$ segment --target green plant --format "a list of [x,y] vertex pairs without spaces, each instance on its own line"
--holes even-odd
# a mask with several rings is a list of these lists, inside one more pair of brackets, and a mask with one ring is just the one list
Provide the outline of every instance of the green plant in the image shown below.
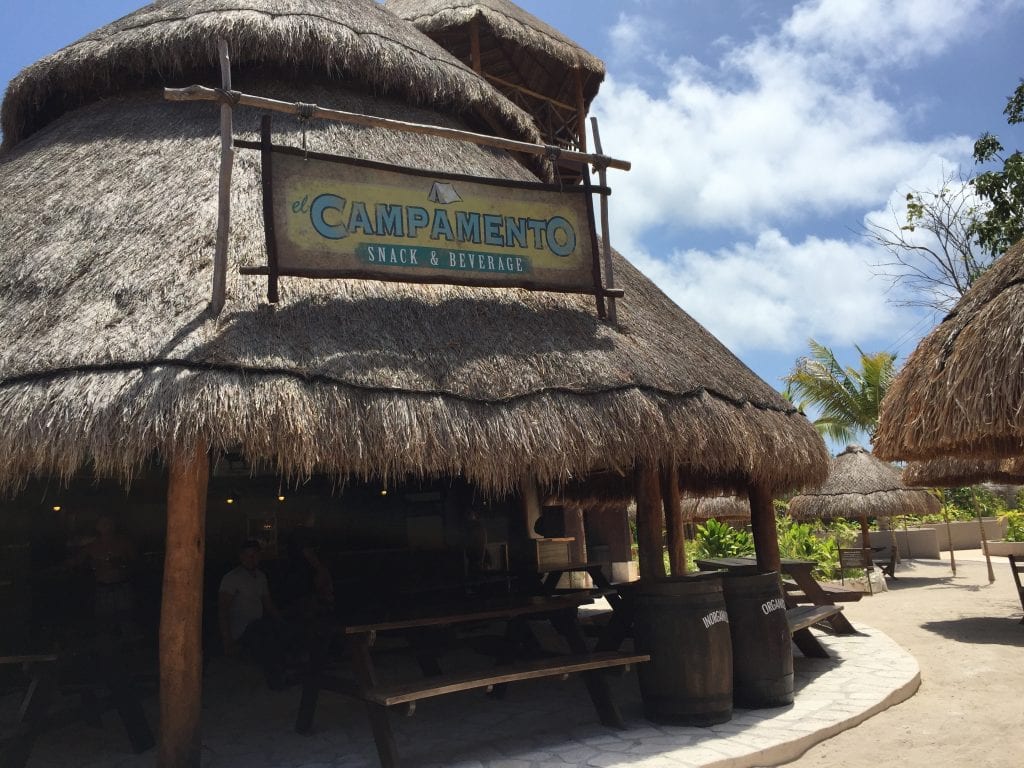
[[726,523],[711,519],[705,523],[698,525],[694,542],[695,558],[706,558],[731,557],[749,555],[754,553],[754,542],[753,537],[748,531],[736,529]]
[[785,558],[815,560],[818,564],[814,571],[815,578],[833,579],[838,570],[838,553],[835,541],[831,536],[821,537],[815,534],[811,525],[795,521],[788,515],[779,515],[776,520],[778,535],[780,557]]
[[957,519],[970,519],[976,515],[975,508],[976,503],[978,512],[984,517],[998,516],[1005,512],[1007,508],[1005,501],[984,486],[965,487],[948,489],[945,495],[949,509],[960,509],[965,515]]
[[1002,517],[1007,523],[1007,528],[1004,540],[1014,542],[1024,542],[1024,512],[1017,510],[1013,510],[1005,513]]

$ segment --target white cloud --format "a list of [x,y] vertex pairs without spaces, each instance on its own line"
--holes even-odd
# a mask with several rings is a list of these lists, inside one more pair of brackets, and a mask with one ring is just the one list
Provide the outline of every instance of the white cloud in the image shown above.
[[966,27],[976,27],[993,8],[993,3],[980,0],[817,0],[799,5],[784,26],[784,34],[800,47],[811,50],[822,50],[844,59],[856,59],[858,66],[877,68],[910,62],[919,57],[939,55],[953,40],[961,38]]
[[743,243],[712,253],[695,250],[673,252],[668,259],[656,259],[643,252],[631,253],[631,259],[671,297],[733,351],[775,351],[796,354],[802,351],[809,336],[830,344],[863,344],[871,340],[892,338],[913,322],[911,314],[885,302],[886,280],[875,276],[870,265],[877,255],[867,244],[809,237],[798,243],[791,242],[776,230],[763,231],[754,243]]

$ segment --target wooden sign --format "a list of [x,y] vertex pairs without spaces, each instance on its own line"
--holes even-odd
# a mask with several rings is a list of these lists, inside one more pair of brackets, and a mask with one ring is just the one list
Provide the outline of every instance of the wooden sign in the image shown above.
[[275,146],[263,138],[264,219],[267,230],[271,302],[276,300],[276,276],[297,276],[319,278],[358,278],[394,281],[522,288],[604,296],[593,221],[592,188],[578,185],[564,190],[550,185],[434,173]]

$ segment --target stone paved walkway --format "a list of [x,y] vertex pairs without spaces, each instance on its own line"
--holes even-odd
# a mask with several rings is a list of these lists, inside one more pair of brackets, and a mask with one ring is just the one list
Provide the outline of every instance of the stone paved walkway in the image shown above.
[[[811,746],[914,694],[920,682],[917,662],[883,634],[862,625],[860,635],[821,638],[834,657],[828,660],[796,658],[796,703],[786,708],[736,711],[732,721],[706,729],[653,725],[643,718],[634,674],[614,680],[613,690],[629,726],[625,731],[609,730],[598,724],[581,680],[531,682],[511,688],[501,701],[473,692],[422,702],[414,717],[391,716],[400,752],[408,768],[611,768],[673,768],[770,766],[791,760]],[[378,765],[364,710],[346,697],[322,693],[314,735],[301,737],[292,730],[299,690],[268,693],[247,668],[224,662],[211,664],[206,679],[203,768],[372,768]],[[28,768],[148,768],[155,765],[155,754],[131,755],[116,716],[107,712],[102,730],[77,724],[49,734],[35,751]],[[150,701],[150,721],[156,722],[154,703]]]

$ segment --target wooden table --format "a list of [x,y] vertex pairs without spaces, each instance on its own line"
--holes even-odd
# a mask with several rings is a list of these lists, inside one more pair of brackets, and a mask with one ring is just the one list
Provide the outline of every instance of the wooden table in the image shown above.
[[[861,599],[863,592],[835,586],[823,587],[813,576],[813,569],[818,565],[814,560],[792,559],[781,559],[782,574],[792,579],[791,583],[783,582],[787,605],[791,607],[803,604],[822,606],[834,605],[838,602],[855,601]],[[696,564],[702,570],[725,570],[732,574],[751,575],[758,573],[756,559],[751,557],[697,559]],[[857,631],[840,611],[826,620],[837,634],[853,634]]]
[[[626,654],[615,651],[589,653],[578,622],[577,608],[592,599],[587,592],[525,597],[511,596],[394,611],[377,616],[351,620],[323,631],[314,645],[295,728],[300,734],[310,732],[321,688],[353,696],[364,701],[382,766],[392,768],[400,764],[387,713],[388,707],[401,706],[411,715],[418,700],[473,689],[501,690],[508,683],[548,677],[565,677],[572,673],[583,673],[589,695],[603,724],[621,729],[624,724],[600,670],[649,661],[647,654]],[[422,630],[457,627],[493,621],[505,621],[506,650],[499,655],[496,665],[488,670],[469,673],[444,674],[435,648],[415,646],[416,633]],[[413,650],[424,677],[391,684],[380,681],[371,651],[379,633],[401,633],[413,639]],[[567,642],[572,654],[559,656],[539,655],[539,644],[528,623],[537,620],[549,620]],[[345,680],[326,673],[330,640],[339,635],[345,637],[354,680]]]

